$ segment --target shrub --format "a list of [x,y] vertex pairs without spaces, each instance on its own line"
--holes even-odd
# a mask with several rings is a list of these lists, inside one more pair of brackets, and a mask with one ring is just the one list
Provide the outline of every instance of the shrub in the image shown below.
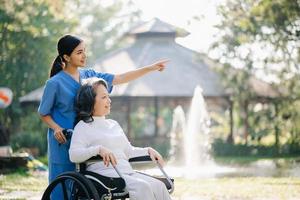
[[26,148],[30,149],[33,151],[35,149],[39,150],[37,152],[30,152],[37,155],[34,156],[41,155],[45,155],[47,151],[47,143],[45,134],[41,134],[40,132],[21,132],[17,134],[14,134],[11,139],[11,145],[14,151],[15,151]]
[[300,145],[298,144],[286,144],[281,147],[278,152],[275,146],[251,145],[241,144],[234,144],[228,143],[224,141],[221,139],[215,139],[213,143],[212,144],[212,151],[213,155],[218,156],[268,156],[272,157],[280,155],[299,155],[300,151]]

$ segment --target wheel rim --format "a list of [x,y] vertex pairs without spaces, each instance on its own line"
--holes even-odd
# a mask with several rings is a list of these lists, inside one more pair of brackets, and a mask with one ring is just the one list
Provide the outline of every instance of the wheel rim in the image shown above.
[[86,198],[91,199],[92,199],[92,197],[89,192],[86,186],[77,178],[73,176],[67,175],[62,175],[58,177],[47,187],[47,188],[43,195],[42,200],[50,200],[51,193],[52,193],[55,188],[60,185],[62,186],[62,190],[64,198],[64,200],[74,199],[73,198],[75,194],[72,192],[76,192],[73,187],[69,192],[69,187],[66,185],[70,184],[65,182],[69,181],[67,182],[71,181],[73,182],[69,182],[78,188],[75,189],[81,189],[81,190]]

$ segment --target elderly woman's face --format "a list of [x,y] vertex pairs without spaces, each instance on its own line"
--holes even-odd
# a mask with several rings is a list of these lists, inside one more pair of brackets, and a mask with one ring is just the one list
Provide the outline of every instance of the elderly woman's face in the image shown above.
[[94,111],[93,115],[96,116],[104,116],[110,113],[110,111],[111,101],[107,90],[104,85],[101,85],[97,86],[95,91],[96,93],[94,109]]

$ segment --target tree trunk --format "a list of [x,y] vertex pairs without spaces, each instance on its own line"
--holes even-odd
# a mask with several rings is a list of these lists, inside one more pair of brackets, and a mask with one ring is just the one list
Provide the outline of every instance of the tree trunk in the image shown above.
[[235,143],[234,142],[233,131],[234,122],[233,115],[233,101],[229,99],[229,108],[230,122],[229,121],[230,125],[230,132],[227,138],[227,142],[231,144]]
[[131,111],[131,102],[130,97],[128,97],[126,98],[127,108],[127,118],[126,116],[127,120],[127,136],[129,140],[132,138],[131,127],[131,119],[130,115]]
[[[279,154],[279,137],[280,131],[279,127],[278,120],[276,120],[275,125],[275,144],[276,154]],[[275,107],[275,119],[278,118],[278,105],[275,101],[274,105]]]
[[158,120],[159,110],[158,101],[158,97],[154,97],[154,104],[155,112],[154,110],[155,114],[154,112],[155,121],[154,119],[155,127],[155,131],[154,135],[157,136],[158,134],[158,130],[159,132],[158,127],[158,122],[157,124]]
[[244,116],[243,114],[244,120],[244,134],[245,144],[249,143],[248,142],[248,137],[249,133],[248,131],[249,127],[248,116],[248,106],[249,104],[247,100],[245,100],[243,104],[243,108]]

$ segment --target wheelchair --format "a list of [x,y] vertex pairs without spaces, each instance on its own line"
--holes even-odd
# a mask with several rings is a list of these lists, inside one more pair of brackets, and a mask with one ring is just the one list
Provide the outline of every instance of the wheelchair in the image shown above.
[[[46,189],[42,197],[42,200],[50,200],[50,196],[52,192],[55,188],[60,186],[62,187],[63,195],[65,200],[85,200],[89,199],[98,200],[106,200],[119,199],[124,200],[129,197],[129,193],[126,189],[126,184],[119,171],[115,166],[114,168],[120,177],[115,178],[111,177],[103,176],[99,174],[86,170],[86,166],[90,163],[102,160],[101,156],[95,156],[83,163],[76,164],[76,171],[63,173],[53,180]],[[174,180],[169,177],[160,164],[156,162],[157,167],[159,168],[163,176],[159,177],[153,177],[158,179],[164,183],[170,194],[174,191]],[[129,163],[136,163],[147,162],[152,161],[150,156],[142,156],[129,159]],[[141,174],[148,175],[143,173]]]

